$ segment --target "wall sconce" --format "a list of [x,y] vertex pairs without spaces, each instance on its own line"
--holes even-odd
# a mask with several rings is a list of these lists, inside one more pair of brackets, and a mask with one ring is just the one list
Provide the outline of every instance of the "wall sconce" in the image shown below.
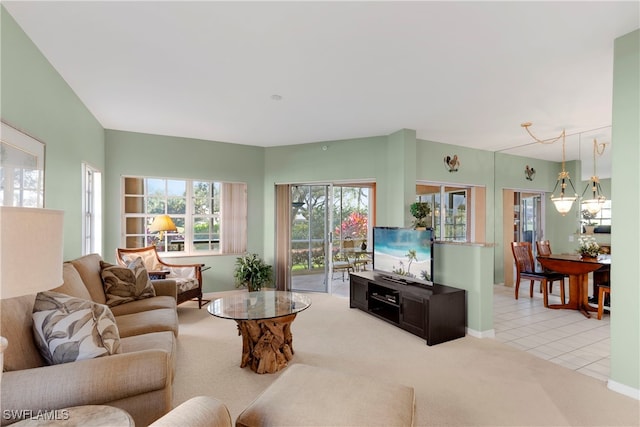
[[598,144],[596,139],[593,140],[593,176],[591,176],[590,183],[585,188],[582,194],[582,198],[591,185],[592,194],[592,198],[583,201],[586,210],[592,215],[597,214],[606,200],[606,198],[603,194],[599,180],[599,178],[596,174],[596,155],[602,155],[606,147],[606,143]]
[[532,181],[533,181],[536,172],[534,168],[529,166],[530,165],[526,165],[524,173],[527,180]]
[[445,166],[448,170],[450,172],[457,172],[460,165],[460,162],[457,155],[455,154],[454,153],[453,157],[447,155],[444,159]]
[[[534,136],[528,128],[533,124],[530,122],[521,123],[521,127],[523,127],[536,142],[546,144],[552,144],[561,139],[562,139],[562,170],[558,175],[557,181],[551,196],[551,199],[555,206],[558,212],[564,215],[571,210],[573,203],[578,197],[573,184],[568,173],[565,169],[565,138],[566,134],[564,129],[558,137],[546,140],[541,140]],[[574,192],[574,196],[565,196],[566,182],[568,181]],[[554,196],[559,185],[560,187],[560,192],[558,196]]]

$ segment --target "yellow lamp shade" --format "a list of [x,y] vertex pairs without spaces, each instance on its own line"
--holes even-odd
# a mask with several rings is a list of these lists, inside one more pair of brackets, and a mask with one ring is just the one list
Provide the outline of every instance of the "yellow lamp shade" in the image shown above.
[[177,229],[174,223],[168,215],[164,214],[163,215],[159,215],[155,217],[152,223],[149,228],[149,231],[153,232],[176,231]]

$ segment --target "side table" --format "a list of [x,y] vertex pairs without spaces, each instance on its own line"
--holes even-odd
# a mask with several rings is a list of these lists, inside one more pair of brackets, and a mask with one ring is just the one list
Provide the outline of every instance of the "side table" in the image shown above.
[[18,427],[78,427],[82,426],[103,427],[135,427],[134,419],[125,411],[119,408],[103,405],[85,405],[73,407],[53,410],[44,410],[30,413],[31,418],[22,420],[11,425]]
[[170,272],[167,270],[159,270],[157,271],[148,271],[149,278],[152,280],[165,279],[166,279],[166,277]]

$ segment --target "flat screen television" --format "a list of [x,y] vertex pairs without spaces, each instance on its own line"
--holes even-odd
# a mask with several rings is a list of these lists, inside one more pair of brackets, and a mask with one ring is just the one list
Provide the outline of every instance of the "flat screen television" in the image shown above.
[[433,229],[418,230],[396,227],[373,227],[373,270],[388,279],[402,282],[411,281],[424,283],[429,285],[433,284]]

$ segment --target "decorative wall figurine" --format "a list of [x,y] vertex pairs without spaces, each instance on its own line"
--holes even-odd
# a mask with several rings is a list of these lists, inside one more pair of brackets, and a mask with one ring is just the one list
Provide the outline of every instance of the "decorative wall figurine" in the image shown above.
[[527,180],[532,181],[533,181],[536,172],[534,168],[529,166],[530,165],[526,165],[525,170],[525,175]]
[[454,154],[453,157],[447,156],[444,159],[445,166],[446,166],[449,172],[457,172],[460,165],[460,162],[457,155]]

